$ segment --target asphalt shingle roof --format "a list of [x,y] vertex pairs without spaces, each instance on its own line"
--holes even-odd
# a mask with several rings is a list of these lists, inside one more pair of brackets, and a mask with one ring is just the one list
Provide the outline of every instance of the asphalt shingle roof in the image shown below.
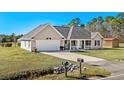
[[[91,39],[91,32],[82,28],[83,27],[73,27],[72,32],[70,38],[71,39]],[[25,35],[21,38],[18,40],[28,40],[32,39],[33,36],[36,36],[34,35],[41,31],[41,30],[45,25],[49,25],[48,24],[44,24],[42,25],[41,25],[34,29],[30,32]],[[70,27],[60,26],[52,26],[60,33],[67,39],[70,29]]]
[[23,37],[19,39],[21,40],[26,40],[24,39],[29,40],[35,35],[33,34],[35,34],[39,32],[39,30],[43,28],[46,24],[41,24],[43,25],[40,25],[36,28],[31,31],[23,36]]
[[57,26],[53,26],[66,38],[68,37],[68,34],[70,30],[70,27]]
[[75,27],[72,29],[72,33],[70,38],[73,39],[91,39],[91,32],[87,30],[83,29],[85,28],[79,27]]

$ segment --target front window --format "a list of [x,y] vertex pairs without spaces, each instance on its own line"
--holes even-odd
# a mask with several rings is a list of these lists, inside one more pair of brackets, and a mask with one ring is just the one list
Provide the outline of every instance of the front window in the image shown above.
[[91,44],[91,40],[86,40],[86,46],[90,46]]
[[74,46],[76,46],[76,41],[74,40],[75,41],[71,41],[71,45]]
[[67,40],[65,40],[65,44],[67,44]]
[[100,46],[100,40],[95,40],[95,46]]

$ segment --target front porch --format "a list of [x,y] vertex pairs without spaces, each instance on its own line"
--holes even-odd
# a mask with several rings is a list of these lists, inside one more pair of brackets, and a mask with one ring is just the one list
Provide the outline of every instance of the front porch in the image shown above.
[[76,40],[63,40],[61,43],[61,47],[62,45],[64,49],[62,50],[73,50],[71,51],[75,50],[78,50],[91,49],[91,40],[81,40],[83,39],[79,40],[80,39]]

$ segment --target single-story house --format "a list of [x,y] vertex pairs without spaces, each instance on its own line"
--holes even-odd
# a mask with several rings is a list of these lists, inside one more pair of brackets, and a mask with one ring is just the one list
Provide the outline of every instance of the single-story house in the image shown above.
[[31,51],[34,49],[37,49],[37,51],[52,51],[69,50],[74,50],[91,49],[98,49],[103,47],[103,39],[102,35],[98,32],[91,32],[87,30],[82,27],[74,27],[58,26],[54,26],[50,24],[44,24],[39,26],[30,32],[28,33],[18,40],[19,41],[21,42],[21,48]]
[[103,43],[103,47],[106,48],[115,48],[119,47],[119,39],[117,38],[111,37],[113,38],[104,38]]

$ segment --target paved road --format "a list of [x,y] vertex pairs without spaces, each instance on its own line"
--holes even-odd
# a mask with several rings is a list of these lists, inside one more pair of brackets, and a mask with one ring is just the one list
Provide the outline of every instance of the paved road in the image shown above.
[[112,75],[111,76],[106,78],[102,78],[102,80],[124,80],[124,63],[118,62],[111,62],[104,59],[94,57],[88,56],[83,55],[74,53],[66,52],[42,52],[42,53],[53,56],[69,60],[73,61],[77,61],[77,58],[83,58],[85,62],[86,63],[87,63],[94,66],[98,67],[102,67],[106,69],[112,73]]
[[124,63],[118,62],[102,61],[100,62],[89,62],[87,63],[97,67],[102,67],[106,69],[112,73],[110,77],[104,78],[101,79],[104,80],[124,80]]
[[124,74],[119,74],[121,75],[116,75],[104,78],[101,78],[101,80],[124,80]]

